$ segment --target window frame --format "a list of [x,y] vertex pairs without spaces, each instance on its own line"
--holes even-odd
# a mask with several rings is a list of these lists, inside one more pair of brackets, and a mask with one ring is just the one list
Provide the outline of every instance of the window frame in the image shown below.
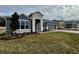
[[[23,19],[19,20],[20,24],[19,29],[23,29],[21,28],[22,22],[24,22],[23,26],[24,24],[24,29],[29,29],[29,25],[28,24],[29,20],[26,20]],[[28,28],[25,27],[28,26]]]

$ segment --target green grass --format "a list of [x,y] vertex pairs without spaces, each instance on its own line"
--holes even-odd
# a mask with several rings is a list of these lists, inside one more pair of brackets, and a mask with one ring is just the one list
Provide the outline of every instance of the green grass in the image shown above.
[[39,53],[37,54],[44,53],[48,53],[46,54],[50,53],[48,54],[53,53],[57,53],[55,54],[60,53],[58,54],[62,53],[60,54],[64,53],[62,54],[69,53],[79,53],[79,34],[68,33],[62,32],[50,32],[52,33],[47,33],[35,34],[27,35],[21,38],[8,40],[0,40],[0,53],[37,53],[35,54]]

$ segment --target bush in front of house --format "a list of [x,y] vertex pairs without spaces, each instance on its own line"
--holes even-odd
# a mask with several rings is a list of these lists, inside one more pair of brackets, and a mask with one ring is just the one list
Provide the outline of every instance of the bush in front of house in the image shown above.
[[11,24],[10,25],[12,32],[11,36],[12,34],[13,36],[13,31],[14,31],[19,28],[19,21],[18,23],[19,16],[16,11],[11,17]]
[[11,36],[2,36],[1,38],[0,36],[0,40],[10,40],[11,38]]

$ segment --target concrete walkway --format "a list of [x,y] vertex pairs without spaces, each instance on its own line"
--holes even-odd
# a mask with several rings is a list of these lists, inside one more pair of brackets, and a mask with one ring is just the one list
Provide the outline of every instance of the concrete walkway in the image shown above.
[[63,32],[74,33],[79,34],[79,31],[71,30],[52,30],[52,31],[40,32],[38,33],[44,33],[55,32]]
[[75,33],[79,34],[79,31],[71,30],[54,30],[51,32],[66,32],[71,33]]

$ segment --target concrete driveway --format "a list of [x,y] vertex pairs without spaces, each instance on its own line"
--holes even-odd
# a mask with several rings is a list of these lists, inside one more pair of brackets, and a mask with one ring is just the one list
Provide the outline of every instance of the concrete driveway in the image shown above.
[[79,31],[71,30],[53,30],[53,32],[66,32],[71,33],[75,33],[79,34]]

